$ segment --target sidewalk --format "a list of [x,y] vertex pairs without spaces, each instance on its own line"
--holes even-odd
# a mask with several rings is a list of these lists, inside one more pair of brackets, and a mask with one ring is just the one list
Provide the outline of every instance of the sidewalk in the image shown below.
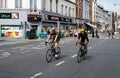
[[[1,38],[0,41],[0,45],[2,45],[12,44],[21,43],[28,42],[31,41],[29,42],[36,41],[45,41],[45,39],[29,39],[17,38]],[[75,38],[73,37],[63,37],[65,38],[61,38],[61,41],[68,40],[72,38]],[[65,40],[63,40],[63,39],[64,39]]]
[[[3,45],[12,44],[24,42],[33,41],[44,41],[46,39],[30,39],[16,38],[9,38],[5,37],[7,38],[0,38],[0,45]],[[62,42],[62,39],[64,39],[68,40],[75,37],[65,37],[63,38],[61,38],[61,40]],[[92,36],[93,35],[89,34],[88,33],[89,39],[95,39],[97,37],[92,38]],[[99,38],[108,37],[105,35],[99,34]],[[120,37],[120,34],[115,34],[114,37]]]
[[12,44],[24,42],[33,41],[41,41],[45,39],[29,39],[17,38],[9,38],[5,37],[7,38],[1,38],[0,41],[0,45],[3,45]]

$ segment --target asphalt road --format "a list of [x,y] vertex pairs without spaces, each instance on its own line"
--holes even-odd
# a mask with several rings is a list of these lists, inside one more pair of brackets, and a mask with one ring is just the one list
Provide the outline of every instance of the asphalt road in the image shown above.
[[46,52],[48,48],[49,47],[45,46],[43,41],[31,41],[19,43],[4,45],[0,45],[0,78],[120,78],[120,54],[120,47],[119,49],[120,43],[120,38],[112,39],[103,38],[101,39],[90,39],[90,41],[88,47],[88,56],[86,60],[82,60],[82,62],[81,63],[77,63],[77,59],[76,56],[78,49],[78,48],[74,43],[74,38],[67,38],[63,40],[60,43],[61,51],[62,49],[61,57],[59,60],[53,59],[54,60],[50,63],[47,63],[45,58]]

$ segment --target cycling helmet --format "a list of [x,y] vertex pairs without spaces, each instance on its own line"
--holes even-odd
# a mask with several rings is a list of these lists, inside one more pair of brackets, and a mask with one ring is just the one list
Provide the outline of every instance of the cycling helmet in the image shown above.
[[86,30],[82,28],[81,30],[80,28],[80,32],[84,32]]

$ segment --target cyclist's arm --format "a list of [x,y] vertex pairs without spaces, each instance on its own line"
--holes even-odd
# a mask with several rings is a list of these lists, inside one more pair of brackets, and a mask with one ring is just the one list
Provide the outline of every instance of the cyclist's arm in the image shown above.
[[48,42],[50,38],[50,35],[48,35],[48,39],[47,37],[46,42]]
[[86,41],[90,42],[89,41],[88,34],[86,33],[85,37],[86,35],[85,40]]
[[54,42],[56,42],[56,41],[58,37],[58,35],[56,35]]
[[75,43],[77,43],[80,39],[80,33],[78,33],[78,36]]

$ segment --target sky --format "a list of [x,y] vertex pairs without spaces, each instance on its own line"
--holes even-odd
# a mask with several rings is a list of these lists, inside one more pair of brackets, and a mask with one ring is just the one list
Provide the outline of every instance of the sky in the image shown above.
[[[120,0],[97,0],[97,3],[105,7],[104,8],[104,9],[110,11],[117,12],[120,16]],[[115,4],[116,4],[116,5],[115,6]]]

